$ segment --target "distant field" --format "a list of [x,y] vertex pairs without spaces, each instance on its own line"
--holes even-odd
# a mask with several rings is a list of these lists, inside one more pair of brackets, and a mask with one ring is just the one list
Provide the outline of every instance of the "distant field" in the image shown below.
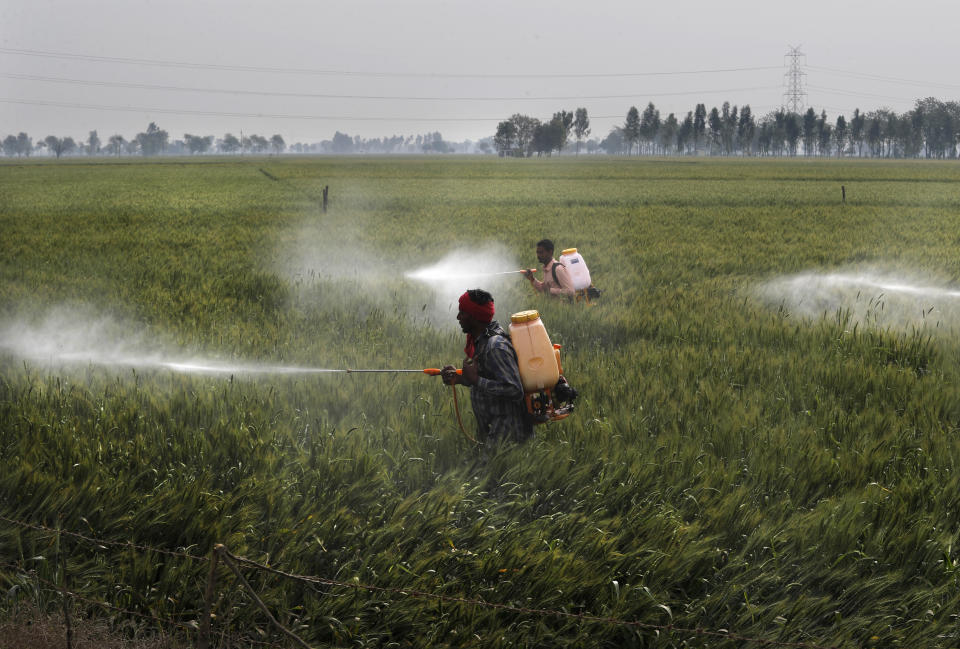
[[[313,646],[456,646],[741,647],[750,639],[838,647],[955,647],[960,641],[960,525],[960,163],[811,160],[356,158],[271,158],[125,162],[0,162],[0,517],[0,582],[10,596],[0,602],[0,620],[24,603],[59,612],[64,559],[72,593],[165,621],[162,628],[193,640],[203,604],[209,556],[214,544],[287,573],[317,576],[347,585],[306,584],[248,568],[244,573],[275,616]],[[448,296],[476,285],[492,290],[502,324],[516,311],[535,307],[563,352],[565,374],[582,395],[571,418],[539,429],[535,442],[494,452],[478,449],[458,431],[450,389],[423,375],[252,374],[251,367],[423,368],[461,361],[463,342]],[[593,307],[546,301],[515,276],[454,281],[442,288],[404,278],[404,273],[452,257],[457,272],[497,272],[536,265],[533,244],[545,236],[583,253],[603,298]],[[213,629],[217,637],[291,647],[224,567],[220,568]],[[114,618],[121,633],[145,633],[158,623],[74,600],[79,613]],[[236,366],[236,373],[183,373],[169,364]],[[23,522],[141,548],[116,546],[25,527]],[[567,616],[485,607],[459,599],[575,614]],[[473,426],[465,390],[459,392],[466,426]],[[320,212],[323,186],[330,187],[329,211]]]

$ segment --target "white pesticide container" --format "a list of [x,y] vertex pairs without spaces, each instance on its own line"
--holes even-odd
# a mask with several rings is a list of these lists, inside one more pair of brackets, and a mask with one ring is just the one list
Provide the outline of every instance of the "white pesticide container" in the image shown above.
[[520,375],[525,393],[538,392],[545,389],[553,389],[560,377],[556,351],[536,310],[517,312],[511,316],[510,333],[512,343],[517,355]]
[[588,268],[583,258],[578,252],[576,248],[570,248],[562,251],[559,261],[565,266],[572,280],[574,289],[581,290],[588,288],[592,285]]

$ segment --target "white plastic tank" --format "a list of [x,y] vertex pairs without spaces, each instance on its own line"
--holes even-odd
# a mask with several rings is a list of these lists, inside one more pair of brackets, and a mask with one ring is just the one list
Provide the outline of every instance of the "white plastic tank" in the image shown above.
[[570,248],[562,251],[559,261],[565,266],[572,280],[574,289],[581,290],[588,288],[592,285],[589,270],[583,258],[578,252],[576,248]]
[[512,343],[517,355],[521,379],[525,393],[536,392],[546,389],[552,389],[558,383],[560,375],[558,359],[558,353],[553,346],[537,311],[531,310],[516,313],[511,316],[510,333]]

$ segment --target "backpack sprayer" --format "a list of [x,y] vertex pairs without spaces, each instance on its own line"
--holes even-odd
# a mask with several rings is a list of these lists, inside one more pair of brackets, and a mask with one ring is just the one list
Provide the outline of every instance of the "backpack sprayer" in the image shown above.
[[576,248],[569,248],[562,251],[561,255],[558,261],[566,267],[573,284],[576,301],[584,300],[588,305],[591,304],[591,298],[599,297],[600,291],[593,286],[588,268],[585,261]]
[[511,314],[510,335],[517,357],[526,407],[535,424],[561,420],[572,412],[577,394],[563,376],[560,358],[560,345],[552,344],[537,310],[529,310]]

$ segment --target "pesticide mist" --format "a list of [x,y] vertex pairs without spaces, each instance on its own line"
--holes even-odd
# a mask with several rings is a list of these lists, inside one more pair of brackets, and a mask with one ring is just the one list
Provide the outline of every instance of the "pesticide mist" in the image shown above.
[[499,290],[509,286],[522,286],[521,264],[500,245],[488,244],[468,247],[461,245],[437,259],[419,255],[414,263],[410,263],[411,251],[397,248],[384,253],[375,250],[350,232],[342,228],[320,234],[315,228],[305,228],[291,251],[280,254],[278,271],[298,287],[306,300],[314,296],[328,306],[334,300],[350,304],[359,312],[376,308],[391,312],[399,312],[416,322],[441,329],[454,327],[458,296],[468,289],[483,288],[500,297]]
[[63,309],[50,312],[40,321],[14,321],[0,324],[0,351],[41,367],[52,368],[99,366],[117,369],[160,370],[196,374],[233,374],[242,375],[315,374],[343,371],[323,368],[230,362],[216,359],[198,357],[183,350],[173,350],[151,339],[145,331],[125,326],[108,317],[93,317]]
[[447,254],[436,263],[406,272],[405,277],[430,288],[434,293],[434,312],[439,315],[443,315],[448,323],[451,312],[456,315],[458,298],[467,289],[482,288],[493,293],[496,301],[497,289],[510,283],[517,284],[523,279],[519,264],[503,250],[492,246],[481,249],[458,250]]
[[918,329],[936,329],[951,330],[960,316],[960,289],[942,284],[919,274],[878,270],[824,273],[810,272],[772,279],[756,287],[755,293],[760,300],[771,307],[782,307],[792,314],[807,318],[831,316],[841,312],[849,315],[851,321],[879,327],[905,330]]

